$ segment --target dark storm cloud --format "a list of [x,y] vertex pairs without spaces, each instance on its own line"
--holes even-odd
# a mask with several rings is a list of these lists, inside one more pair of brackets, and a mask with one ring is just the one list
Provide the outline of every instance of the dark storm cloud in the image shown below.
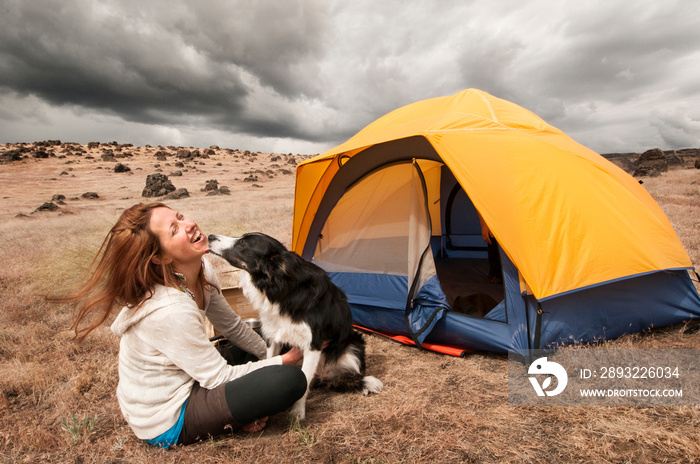
[[[600,101],[621,104],[633,99],[649,89],[662,88],[678,72],[686,72],[698,77],[697,59],[684,70],[682,64],[683,58],[698,52],[700,41],[698,8],[686,9],[691,4],[680,2],[606,2],[558,3],[550,2],[551,8],[545,16],[530,4],[525,3],[504,13],[502,33],[479,38],[478,33],[469,38],[471,45],[463,49],[461,55],[462,71],[466,80],[494,90],[496,94],[516,99],[532,108],[537,106],[542,97],[560,99],[570,104],[583,102]],[[688,96],[697,97],[697,89]]]
[[700,40],[700,30],[697,26],[697,15],[685,15],[675,2],[658,2],[654,4],[641,4],[637,15],[633,5],[622,2],[611,2],[604,6],[596,5],[573,18],[562,33],[566,46],[548,56],[550,64],[544,68],[538,81],[550,84],[549,88],[560,95],[576,98],[596,98],[618,103],[634,98],[639,92],[667,81],[668,77],[679,70],[677,63],[685,56],[696,51]]
[[700,145],[700,10],[694,0],[578,1],[561,0],[444,2],[439,0],[387,1],[266,0],[246,1],[116,0],[4,1],[0,7],[0,141],[15,141],[17,137],[93,139],[96,135],[126,134],[135,143],[168,143],[170,137],[194,146],[213,139],[238,143],[254,143],[262,149],[321,151],[342,142],[371,121],[396,108],[426,98],[452,94],[473,86],[526,107],[598,152],[643,150],[655,146],[674,148]]
[[200,117],[224,129],[238,130],[265,135],[271,133],[305,137],[290,124],[285,127],[275,121],[247,117],[248,99],[256,86],[269,88],[282,98],[293,99],[303,97],[313,90],[304,79],[297,78],[297,67],[313,67],[323,29],[314,18],[321,9],[319,5],[291,2],[255,2],[228,2],[224,8],[216,7],[220,2],[194,2],[187,4],[172,2],[61,2],[58,9],[55,2],[6,2],[0,27],[0,86],[8,88],[21,95],[32,94],[54,105],[76,105],[115,114],[129,121],[157,124],[183,124]]

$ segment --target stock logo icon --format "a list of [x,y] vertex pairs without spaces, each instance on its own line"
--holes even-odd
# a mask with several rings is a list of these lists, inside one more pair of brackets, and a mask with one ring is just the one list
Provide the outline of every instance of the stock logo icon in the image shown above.
[[[530,366],[528,370],[529,379],[538,396],[555,396],[561,393],[566,387],[568,380],[568,376],[565,369],[559,364],[552,361],[548,361],[545,356],[534,361]],[[556,387],[552,390],[547,389],[552,386],[552,376],[557,379]],[[547,375],[540,384],[538,380],[538,375]]]

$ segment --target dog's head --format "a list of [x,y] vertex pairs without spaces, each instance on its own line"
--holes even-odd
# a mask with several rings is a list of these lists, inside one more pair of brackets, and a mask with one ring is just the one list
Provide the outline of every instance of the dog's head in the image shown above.
[[237,238],[213,234],[208,236],[209,242],[209,250],[214,254],[223,258],[233,266],[253,274],[264,272],[264,268],[287,250],[279,241],[267,235],[260,233],[249,233]]

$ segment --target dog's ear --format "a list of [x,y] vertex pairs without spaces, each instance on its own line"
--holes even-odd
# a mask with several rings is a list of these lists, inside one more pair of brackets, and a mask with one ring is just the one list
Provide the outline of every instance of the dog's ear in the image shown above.
[[289,276],[290,272],[290,267],[288,261],[288,260],[284,258],[286,257],[280,256],[279,263],[279,269],[281,274],[285,276]]
[[272,260],[266,257],[261,258],[249,252],[245,257],[235,260],[235,262],[230,262],[236,267],[245,271],[246,271],[257,278],[263,278],[268,279],[272,278],[272,275],[274,267]]
[[277,281],[281,284],[285,282],[296,281],[297,271],[294,261],[288,256],[288,253],[275,253],[268,256],[260,266],[260,270],[271,280]]
[[266,276],[269,280],[273,281],[287,275],[283,261],[279,255],[275,254],[272,254],[265,257],[265,258],[262,262],[258,264],[258,268],[260,272]]
[[265,294],[272,302],[278,302],[288,297],[293,290],[298,281],[294,272],[294,267],[289,265],[288,258],[283,254],[270,254],[259,267],[260,272],[265,276],[266,284]]
[[284,253],[281,253],[275,256],[275,263],[279,271],[280,275],[287,279],[291,277],[297,277],[299,270],[293,257],[290,253],[285,251]]

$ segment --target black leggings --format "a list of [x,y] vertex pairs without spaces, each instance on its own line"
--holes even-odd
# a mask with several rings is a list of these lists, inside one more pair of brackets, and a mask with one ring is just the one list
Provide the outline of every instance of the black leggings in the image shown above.
[[[258,419],[278,413],[287,409],[305,393],[307,386],[306,377],[299,368],[292,366],[269,366],[227,383],[225,389],[226,402],[231,413],[240,423],[245,425]],[[254,362],[259,359],[230,343],[226,342],[217,348],[230,365],[244,364],[248,362]]]
[[286,410],[305,394],[307,386],[306,377],[300,369],[294,366],[269,366],[252,372],[244,376],[229,382],[225,386],[225,395],[228,408],[233,418],[243,425],[250,423],[261,418],[270,416]]
[[[299,368],[294,366],[278,365],[264,367],[212,389],[208,390],[195,383],[187,403],[183,427],[178,442],[182,444],[188,444],[225,433],[229,427],[235,430],[258,419],[276,414],[286,410],[305,394],[307,384],[305,376]],[[230,345],[220,350],[230,364],[239,364],[255,358]]]

